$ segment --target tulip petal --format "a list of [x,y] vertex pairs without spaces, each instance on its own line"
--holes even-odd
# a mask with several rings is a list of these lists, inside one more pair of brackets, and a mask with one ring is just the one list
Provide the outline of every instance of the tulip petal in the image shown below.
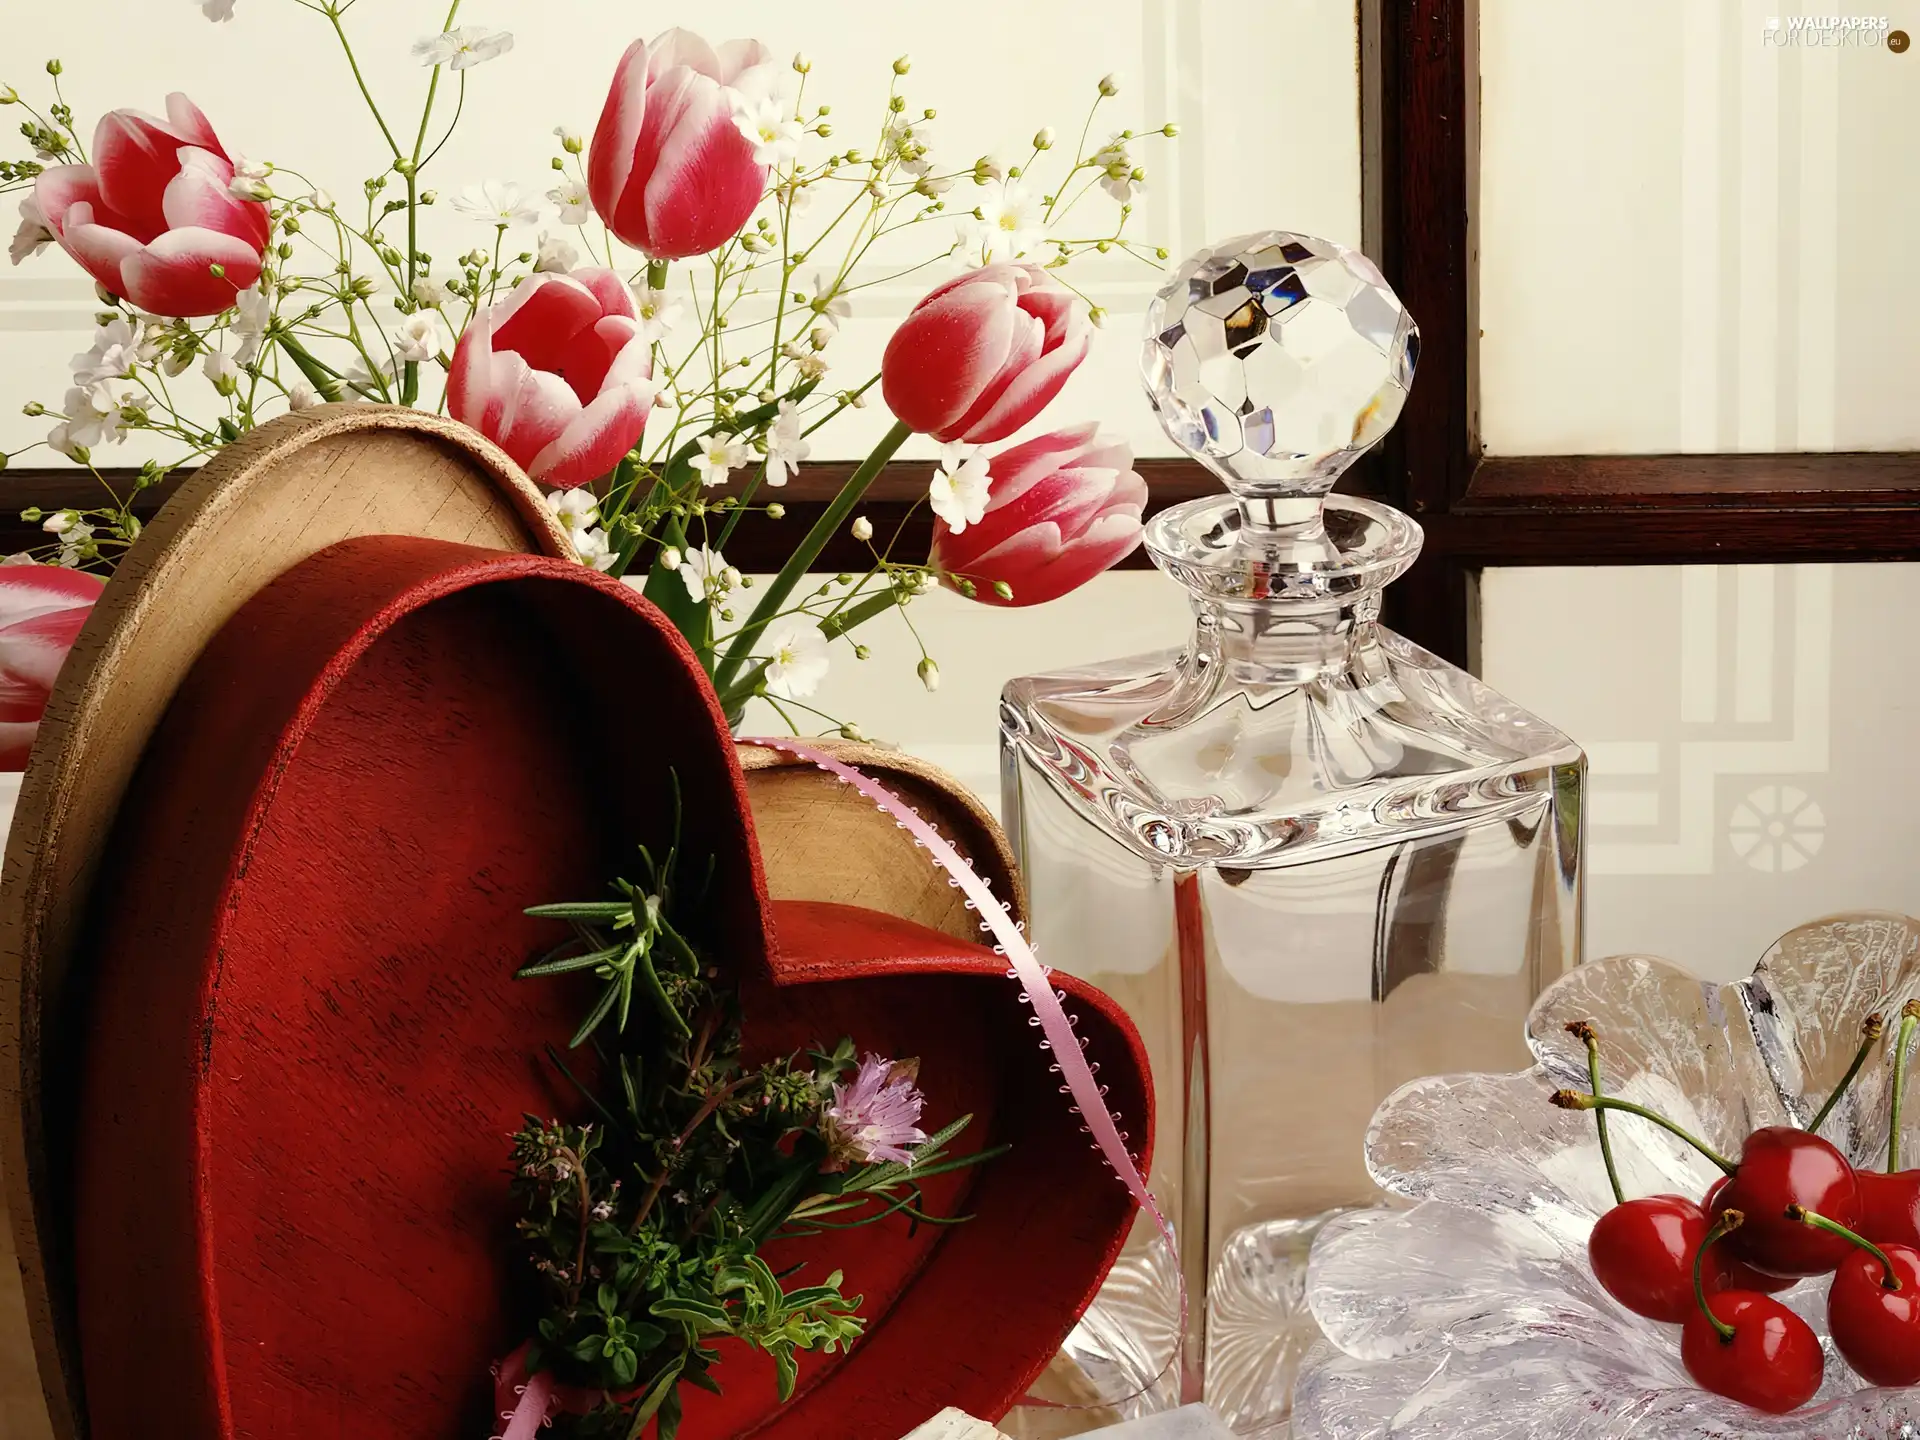
[[493,311],[493,350],[519,353],[534,369],[556,371],[569,343],[578,332],[591,326],[601,315],[600,304],[591,291],[568,275],[543,271],[525,278]]
[[[1070,325],[1065,340],[1013,374],[1003,388],[997,388],[989,405],[968,418],[961,437],[972,443],[990,443],[1003,439],[1027,423],[1050,403],[1088,353],[1092,328],[1083,321],[1078,325]],[[1030,317],[1036,329],[1042,328],[1038,317]]]
[[0,724],[0,772],[19,772],[24,770],[39,725],[35,722],[30,724]]
[[533,368],[513,351],[496,351],[492,359],[496,383],[494,393],[500,401],[494,425],[485,432],[524,468],[530,471],[537,456],[578,416],[583,408],[571,389],[557,374]]
[[649,57],[647,76],[649,84],[657,84],[667,72],[677,67],[683,67],[719,82],[725,82],[720,59],[713,47],[697,33],[675,26],[663,32],[648,45]]
[[603,267],[580,267],[568,272],[570,278],[593,294],[600,307],[600,314],[608,316],[623,316],[638,320],[638,307],[632,290],[616,271]]
[[987,434],[984,422],[992,419],[997,426],[1005,413],[998,410],[1007,392],[1040,361],[1045,353],[1045,328],[1043,322],[1023,311],[1016,311],[1013,323],[1013,337],[1005,361],[983,388],[965,415],[950,424],[939,437],[944,440],[963,439],[971,443],[983,443],[1004,438],[1040,408],[1020,418],[1012,425]]
[[[600,393],[616,360],[635,339],[638,331],[638,322],[619,316],[608,316],[573,336],[564,348],[555,367],[584,404],[592,402]],[[642,361],[650,358],[650,346],[642,345]]]
[[[237,291],[251,286],[261,275],[262,254],[242,239],[202,227],[189,227],[165,232],[145,246],[127,255],[120,265],[125,298],[152,314],[168,317],[198,317],[216,314],[232,305]],[[215,276],[210,267],[218,264],[225,272]]]
[[[1047,603],[1075,589],[1124,559],[1141,541],[1142,529],[1137,515],[1125,512],[1103,517],[1076,539],[1064,542],[1058,527],[1049,522],[1031,526],[965,564],[964,573],[975,582],[978,600],[1017,607]],[[1004,580],[1013,589],[1012,601],[1002,601],[992,594],[992,582]]]
[[57,238],[63,235],[69,211],[76,205],[84,204],[89,208],[86,216],[74,223],[98,223],[124,232],[127,228],[122,219],[111,211],[101,196],[95,171],[91,165],[68,165],[48,168],[34,181],[34,199]]
[[447,396],[449,412],[454,419],[490,437],[497,428],[497,410],[501,402],[494,387],[491,315],[487,309],[481,309],[458,339],[449,373]]
[[642,438],[649,410],[652,391],[650,382],[636,381],[610,388],[568,421],[564,429],[526,465],[532,478],[544,485],[562,489],[587,484],[612,470]]
[[40,719],[56,678],[71,647],[90,614],[91,605],[42,614],[0,629],[0,723],[30,723]]
[[164,229],[163,198],[168,184],[180,168],[176,156],[184,140],[161,120],[136,110],[121,109],[103,116],[96,129],[92,161],[105,202],[123,219],[136,238],[148,242]]
[[620,216],[620,204],[630,185],[647,108],[649,52],[645,41],[635,41],[621,59],[590,146],[587,177],[590,198],[597,213],[623,241],[645,251],[644,210],[636,216],[640,230],[631,229],[633,222]]
[[1032,327],[1013,302],[1013,285],[983,282],[958,288],[945,286],[915,308],[890,339],[882,361],[883,398],[896,418],[916,431],[951,439],[946,432],[979,402],[982,393],[1002,368],[1020,333]]
[[225,150],[204,113],[182,92],[175,91],[165,97],[169,125],[184,143],[212,152],[231,165],[231,157]]
[[104,590],[105,581],[96,574],[60,566],[15,564],[0,566],[0,636],[5,634],[5,628],[47,613],[89,608]]
[[[1098,436],[1098,422],[1089,422],[1032,437],[990,458],[990,513],[1011,504],[1031,487],[1067,465],[1089,463],[1083,458],[1088,447]],[[1118,448],[1125,455],[1127,448],[1123,445]]]
[[91,206],[82,201],[75,204],[66,212],[64,230],[57,233],[62,247],[91,276],[112,293],[123,297],[127,295],[124,267],[128,259],[141,252],[140,242],[124,232],[109,226],[91,222]]
[[723,43],[716,48],[717,66],[713,76],[724,84],[740,89],[758,89],[765,82],[751,73],[766,66],[770,78],[778,75],[771,50],[761,42],[751,39],[735,39]]
[[240,199],[231,193],[232,165],[219,155],[196,147],[184,147],[178,153],[181,169],[167,185],[162,204],[164,222],[171,229],[199,226],[243,239],[258,251],[265,248],[271,229],[265,204]]
[[740,231],[764,194],[767,170],[753,161],[754,147],[734,123],[732,94],[706,75],[679,69],[668,73],[651,91],[634,174],[621,211],[631,208],[634,187],[639,185],[647,217],[648,254],[656,258],[682,258],[712,250]]

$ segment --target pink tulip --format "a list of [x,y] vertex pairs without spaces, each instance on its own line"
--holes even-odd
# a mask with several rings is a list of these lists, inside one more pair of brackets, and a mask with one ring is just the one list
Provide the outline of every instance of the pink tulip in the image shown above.
[[[1051,432],[1010,448],[990,461],[988,505],[983,518],[956,536],[943,521],[937,522],[930,560],[946,585],[957,590],[960,578],[972,582],[974,598],[988,604],[1022,606],[1044,603],[1060,597],[1116,564],[1139,544],[1147,491],[1125,442],[1100,437],[1093,423]],[[1012,587],[1011,600],[992,593],[996,581]]]
[[11,564],[0,566],[0,771],[22,771],[57,676],[105,583],[98,575],[50,565]]
[[944,441],[988,443],[1006,438],[1031,420],[1050,402],[1088,352],[1092,324],[1074,305],[1074,294],[1038,266],[1001,262],[972,271],[931,290],[894,332],[882,361],[883,396],[894,416],[912,429]]
[[92,163],[52,167],[36,178],[34,198],[59,244],[107,290],[158,316],[191,317],[214,315],[232,306],[236,293],[258,280],[269,235],[267,206],[231,193],[235,166],[201,111],[182,93],[167,96],[167,122],[134,110],[117,110],[103,117],[96,130]]
[[649,44],[636,40],[623,57],[591,142],[587,179],[593,207],[617,237],[656,259],[681,258],[714,250],[742,229],[765,192],[768,167],[754,161],[756,147],[735,121],[739,104],[771,96],[780,72],[766,47],[755,40],[733,40],[715,48],[685,29],[670,29]]
[[560,489],[585,484],[611,471],[641,438],[656,389],[651,380],[650,342],[640,334],[634,298],[624,282],[611,269],[581,268],[566,274],[545,271],[527,277],[503,300],[480,311],[458,339],[447,390],[451,415],[497,442],[535,480]]

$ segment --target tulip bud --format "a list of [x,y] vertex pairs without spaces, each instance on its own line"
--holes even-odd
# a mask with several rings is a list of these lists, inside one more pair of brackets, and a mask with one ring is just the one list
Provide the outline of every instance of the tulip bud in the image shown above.
[[778,502],[773,502],[768,505],[765,512],[770,519],[778,520],[784,518],[786,511],[784,505]]
[[1098,84],[1099,93],[1105,97],[1111,97],[1117,94],[1121,77],[1117,72],[1111,72],[1101,78]]
[[892,66],[893,72],[897,75],[903,76],[910,72],[911,66],[910,56],[902,55],[894,60]]
[[1046,126],[1036,133],[1033,139],[1034,148],[1039,151],[1049,150],[1055,144],[1056,133],[1053,127]]
[[873,527],[869,519],[863,515],[855,518],[850,527],[850,532],[855,540],[861,542],[871,541],[874,533]]
[[678,548],[670,546],[663,549],[660,556],[660,566],[668,571],[677,571],[681,566],[683,559],[682,553]]
[[927,692],[931,694],[938,691],[940,680],[939,667],[931,657],[925,657],[918,663],[917,674]]

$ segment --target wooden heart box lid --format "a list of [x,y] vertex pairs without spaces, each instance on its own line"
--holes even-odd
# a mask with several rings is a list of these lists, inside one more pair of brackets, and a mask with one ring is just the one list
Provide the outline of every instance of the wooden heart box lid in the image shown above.
[[[570,1104],[539,1057],[542,1041],[565,1044],[580,997],[509,977],[551,935],[521,910],[620,873],[633,844],[665,833],[669,769],[686,792],[687,848],[715,856],[716,880],[694,929],[742,981],[752,1050],[773,1055],[843,1033],[882,1053],[921,1056],[930,1115],[976,1114],[965,1143],[1014,1146],[991,1165],[929,1181],[929,1201],[976,1217],[948,1230],[883,1225],[811,1241],[777,1261],[845,1269],[872,1324],[850,1355],[803,1361],[800,1395],[779,1407],[764,1358],[744,1351],[721,1365],[722,1397],[693,1396],[685,1439],[892,1440],[948,1404],[999,1415],[1047,1361],[1110,1267],[1131,1218],[1131,1200],[1091,1152],[1054,1084],[999,957],[953,935],[871,910],[769,896],[739,761],[698,665],[673,629],[632,591],[570,562],[377,533],[302,557],[229,613],[171,698],[92,877],[91,926],[68,944],[66,1011],[84,1015],[79,1064],[20,1069],[44,1123],[77,1088],[78,1187],[55,1146],[36,1155],[41,1219],[64,1197],[76,1205],[77,1325],[94,1436],[206,1436],[472,1437],[491,1433],[487,1366],[519,1341],[505,1171],[506,1138],[524,1112],[560,1113]],[[1101,995],[1062,979],[1117,1103],[1147,1134],[1150,1108],[1138,1038]],[[58,1242],[40,1252],[46,1375],[68,1273]],[[521,517],[522,548],[545,548],[540,515],[514,501],[491,510]],[[39,868],[10,851],[8,891]],[[443,459],[468,441],[439,435],[425,450]],[[15,995],[23,1031],[50,1012],[33,1006]],[[505,463],[475,448],[461,471]]]

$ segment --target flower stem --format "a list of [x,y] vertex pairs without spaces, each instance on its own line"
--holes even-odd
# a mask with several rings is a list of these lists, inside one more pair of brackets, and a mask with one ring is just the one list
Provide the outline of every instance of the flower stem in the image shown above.
[[1848,1070],[1807,1127],[1810,1132],[1818,1131],[1822,1124],[1851,1086],[1883,1032],[1884,1023],[1882,1015],[1877,1012],[1867,1016],[1862,1027],[1862,1041]]
[[1688,1144],[1728,1175],[1734,1175],[1737,1165],[1667,1118],[1635,1103],[1611,1097],[1584,1094],[1564,1089],[1552,1093],[1551,1103],[1563,1109],[1578,1110],[1615,1110],[1636,1115],[1654,1123]]
[[[1597,1034],[1591,1022],[1582,1020],[1569,1023],[1566,1027],[1567,1032],[1582,1040],[1586,1046],[1591,1090],[1594,1097],[1599,1099],[1603,1091]],[[1616,1204],[1624,1203],[1625,1199],[1617,1171],[1610,1140],[1607,1115],[1603,1109],[1595,1109],[1594,1114],[1603,1161]]]
[[1785,1211],[1787,1219],[1838,1236],[1870,1254],[1880,1263],[1883,1272],[1881,1284],[1884,1289],[1897,1292],[1902,1288],[1886,1253],[1876,1244],[1841,1224],[1797,1204],[1789,1204]]
[[1900,1165],[1900,1154],[1903,1096],[1907,1055],[1916,1024],[1920,1024],[1920,1000],[1910,999],[1903,1006],[1893,1062],[1891,1107],[1887,1170],[1889,1174],[1897,1173]]
[[1703,1281],[1703,1261],[1710,1248],[1726,1235],[1739,1228],[1744,1222],[1744,1214],[1735,1208],[1723,1211],[1703,1240],[1695,1256],[1693,1270],[1693,1281],[1696,1303],[1724,1343],[1731,1344],[1736,1335],[1735,1328],[1715,1315],[1708,1305]]
[[830,504],[765,591],[743,628],[736,634],[714,678],[716,690],[723,695],[751,653],[753,645],[823,549],[842,525],[892,456],[913,432],[907,425],[896,421]]

